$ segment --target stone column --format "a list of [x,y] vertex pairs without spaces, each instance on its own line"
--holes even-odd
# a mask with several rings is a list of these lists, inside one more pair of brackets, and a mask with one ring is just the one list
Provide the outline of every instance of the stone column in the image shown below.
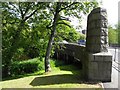
[[108,23],[106,9],[100,8],[100,7],[95,9],[89,14],[87,24],[87,32],[86,47],[88,52],[95,53],[100,52],[104,51],[102,52],[107,52],[108,50],[108,31],[107,26],[108,28]]
[[86,50],[88,54],[88,60],[87,58],[88,62],[87,64],[88,66],[87,68],[88,72],[87,70],[88,78],[89,80],[102,81],[111,81],[111,77],[112,63],[112,55],[109,53],[108,48],[108,31],[107,26],[108,28],[108,23],[106,9],[100,8],[101,7],[97,8],[92,11],[91,12],[88,17],[87,26],[87,33],[86,46]]

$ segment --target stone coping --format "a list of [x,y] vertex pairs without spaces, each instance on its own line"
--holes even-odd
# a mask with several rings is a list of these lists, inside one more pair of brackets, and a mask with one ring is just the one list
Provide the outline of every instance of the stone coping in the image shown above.
[[84,45],[80,45],[76,43],[66,43],[60,42],[57,44],[62,44],[69,45],[73,45],[83,47],[87,47]]
[[93,55],[100,56],[112,56],[112,55],[109,51],[107,52],[102,52],[93,54]]

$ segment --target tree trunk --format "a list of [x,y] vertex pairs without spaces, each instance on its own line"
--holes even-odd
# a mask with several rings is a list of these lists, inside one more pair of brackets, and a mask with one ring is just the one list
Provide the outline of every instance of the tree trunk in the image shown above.
[[52,46],[54,40],[54,36],[56,31],[56,25],[58,18],[59,14],[59,10],[61,6],[61,3],[59,2],[57,2],[56,10],[55,11],[53,24],[51,33],[50,37],[46,51],[45,62],[45,72],[47,72],[51,71],[50,63],[50,59],[49,59]]

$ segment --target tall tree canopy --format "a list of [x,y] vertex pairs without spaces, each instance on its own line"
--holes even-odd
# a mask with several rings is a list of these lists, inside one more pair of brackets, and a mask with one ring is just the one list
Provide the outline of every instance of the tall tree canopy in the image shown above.
[[54,41],[54,37],[56,38],[55,41],[59,41],[63,39],[71,42],[76,40],[79,37],[74,33],[76,33],[74,28],[70,24],[70,18],[75,17],[79,19],[80,22],[83,14],[87,14],[88,13],[94,8],[98,6],[98,3],[94,0],[93,1],[73,2],[49,2],[51,3],[45,2],[8,2],[2,3],[2,23],[3,25],[2,30],[3,38],[2,36],[3,41],[2,41],[3,65],[6,69],[6,75],[10,74],[9,73],[9,66],[13,60],[17,57],[17,58],[24,57],[20,54],[25,54],[31,58],[33,58],[37,56],[45,57],[45,70],[46,72],[50,71],[50,63],[49,59],[51,50],[52,49],[52,45]]

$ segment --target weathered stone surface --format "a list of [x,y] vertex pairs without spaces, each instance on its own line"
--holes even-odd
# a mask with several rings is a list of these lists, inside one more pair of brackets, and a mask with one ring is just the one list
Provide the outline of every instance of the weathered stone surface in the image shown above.
[[99,8],[94,9],[91,13],[90,13],[88,17],[87,27],[87,31],[86,48],[87,52],[89,53],[88,58],[88,78],[89,80],[106,81],[111,81],[112,63],[112,56],[108,51],[108,31],[107,26],[108,28],[107,14],[105,9]]
[[[59,44],[60,46],[64,46],[60,48],[62,49],[60,49],[55,53],[60,53],[68,55],[76,58],[82,61],[84,57],[85,51],[85,47],[84,46],[80,46],[77,44],[70,43],[68,44]],[[58,54],[58,56],[59,56],[59,55]]]
[[87,51],[90,52],[99,52],[101,48],[101,45],[99,44],[89,44],[89,47],[91,47],[91,48],[87,48]]
[[106,9],[104,8],[99,7],[91,11],[93,13],[97,13],[106,12]]
[[[106,52],[108,51],[107,47],[108,49],[108,31],[107,26],[108,28],[107,14],[105,9],[99,8],[97,8],[93,10],[88,17],[87,28],[87,32],[86,47],[88,52],[95,53],[102,52],[102,51]],[[95,47],[93,48],[94,43],[95,44],[97,44],[95,45],[100,47]],[[92,43],[93,45],[91,45]]]
[[92,13],[91,16],[90,14],[88,18],[89,18],[88,24],[89,23],[90,23],[96,20],[107,20],[106,16],[107,18],[107,13],[105,12],[101,12],[103,13],[99,12],[102,14],[96,13]]
[[110,53],[104,52],[100,52],[102,53],[90,54],[88,55],[89,57],[88,56],[89,60],[88,69],[89,73],[88,74],[88,78],[89,80],[102,81],[111,81],[111,75],[112,69],[111,71],[112,67],[111,69],[112,63],[112,55]]

